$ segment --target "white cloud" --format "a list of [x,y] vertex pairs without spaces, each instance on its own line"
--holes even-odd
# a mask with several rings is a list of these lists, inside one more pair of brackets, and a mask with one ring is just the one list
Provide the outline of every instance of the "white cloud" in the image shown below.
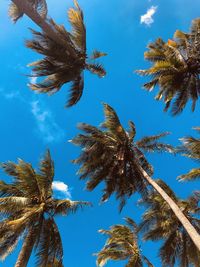
[[37,126],[39,135],[44,141],[49,143],[52,142],[59,142],[64,136],[64,132],[62,128],[61,129],[57,123],[56,123],[51,111],[44,107],[41,102],[38,101],[40,100],[35,100],[30,103],[31,107],[31,112],[34,117],[36,121]]
[[65,194],[65,196],[71,199],[71,195],[68,185],[63,182],[59,181],[53,181],[52,186],[52,188],[53,190],[63,192],[61,193]]
[[37,77],[30,77],[29,79],[31,84],[36,84],[37,80]]
[[153,16],[156,12],[157,10],[157,6],[152,6],[151,8],[147,10],[146,14],[145,14],[140,17],[140,21],[141,25],[143,23],[147,25],[148,26],[150,26],[154,21]]

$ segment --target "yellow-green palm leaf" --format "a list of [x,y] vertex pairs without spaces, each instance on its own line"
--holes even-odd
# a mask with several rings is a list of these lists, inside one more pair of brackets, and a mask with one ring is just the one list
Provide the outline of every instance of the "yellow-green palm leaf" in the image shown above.
[[152,77],[151,81],[144,84],[144,88],[151,92],[157,85],[159,88],[159,92],[155,98],[159,100],[163,99],[165,103],[165,111],[171,107],[171,111],[174,116],[182,112],[188,101],[192,100],[192,111],[195,111],[195,106],[200,94],[199,80],[200,70],[200,37],[199,33],[200,27],[200,19],[198,18],[192,22],[191,32],[187,34],[177,30],[174,35],[174,40],[168,40],[168,42],[164,42],[161,38],[157,39],[155,42],[148,45],[149,50],[144,55],[145,59],[151,62],[152,66],[146,70],[142,70],[136,71],[141,74]]
[[137,231],[137,226],[134,221],[130,218],[126,218],[127,225],[116,225],[112,226],[109,230],[99,230],[99,232],[108,236],[108,237],[104,246],[97,254],[97,266],[103,267],[110,260],[118,261],[122,260],[126,260],[126,267],[143,267],[143,259],[145,258],[144,261],[148,262],[148,266],[152,266],[149,260],[141,255],[141,252],[138,244]]
[[74,201],[67,199],[62,200],[53,198],[52,193],[52,184],[54,176],[54,164],[49,151],[47,151],[44,157],[40,162],[38,171],[33,168],[30,164],[20,159],[19,158],[18,163],[10,162],[2,163],[1,166],[5,172],[7,174],[12,177],[12,181],[8,184],[0,180],[0,213],[1,217],[0,226],[0,258],[5,259],[7,255],[11,253],[16,246],[20,238],[23,237],[23,245],[16,263],[16,267],[23,267],[27,266],[28,261],[34,247],[35,248],[37,261],[36,266],[39,267],[54,266],[61,267],[62,265],[63,253],[62,242],[54,217],[58,215],[68,215],[76,212],[78,208],[82,208],[90,203],[86,202]]

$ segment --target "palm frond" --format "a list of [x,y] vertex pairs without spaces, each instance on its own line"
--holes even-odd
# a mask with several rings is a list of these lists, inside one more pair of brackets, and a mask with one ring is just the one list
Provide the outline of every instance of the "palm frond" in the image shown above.
[[40,190],[44,198],[48,198],[51,197],[52,193],[52,183],[54,176],[54,163],[52,159],[51,158],[50,152],[48,149],[45,154],[43,159],[40,162],[40,175],[37,175],[38,185],[39,183]]
[[70,89],[70,96],[68,102],[66,106],[69,107],[70,107],[76,104],[80,99],[83,93],[84,84],[84,80],[82,76],[81,76],[76,79],[76,80],[72,82],[72,85]]
[[70,22],[72,26],[72,30],[71,37],[76,46],[77,49],[80,50],[81,53],[84,54],[86,53],[86,31],[85,26],[83,20],[83,13],[79,6],[77,1],[75,0],[74,1],[74,2],[76,9],[72,8],[70,8],[68,12],[69,22]]
[[200,168],[195,168],[191,170],[190,171],[190,172],[186,173],[188,174],[184,174],[179,176],[178,177],[177,179],[181,181],[190,181],[195,180],[200,178]]
[[102,64],[98,63],[87,63],[86,68],[91,72],[97,75],[101,78],[103,78],[106,74],[106,72]]
[[[47,15],[47,7],[46,0],[28,0],[29,7],[37,11],[40,16],[45,19]],[[12,3],[11,3],[9,7],[9,9],[8,13],[10,17],[14,23],[20,18],[24,15],[23,10],[20,9],[16,4]]]
[[97,50],[94,50],[91,55],[90,57],[93,61],[94,60],[98,58],[103,57],[107,55],[107,53],[101,52]]
[[55,200],[55,203],[54,203],[56,207],[55,210],[55,214],[58,214],[67,215],[71,213],[75,213],[78,209],[81,209],[85,207],[86,206],[91,206],[91,204],[90,202],[78,201],[72,201],[68,199],[64,199],[66,200]]
[[174,40],[170,39],[166,42],[161,39],[157,39],[155,42],[148,45],[148,51],[144,55],[145,58],[152,63],[151,67],[145,70],[141,70],[137,71],[139,74],[148,76],[152,79],[143,86],[149,91],[153,90],[157,85],[159,90],[155,100],[164,100],[165,104],[164,111],[171,110],[171,115],[177,115],[181,113],[190,99],[192,102],[192,111],[195,110],[196,103],[200,95],[199,88],[199,80],[200,66],[199,39],[200,39],[198,31],[199,29],[200,19],[198,18],[192,22],[192,27],[190,33],[184,33],[178,29],[174,35]]

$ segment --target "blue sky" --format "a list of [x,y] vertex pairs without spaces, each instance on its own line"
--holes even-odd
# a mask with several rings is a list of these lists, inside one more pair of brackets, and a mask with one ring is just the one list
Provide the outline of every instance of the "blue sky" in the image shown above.
[[[176,29],[188,32],[192,19],[199,16],[200,4],[198,0],[165,0],[100,0],[80,0],[79,3],[84,12],[87,35],[87,43],[88,53],[95,49],[109,53],[102,61],[108,73],[106,77],[102,79],[85,72],[85,90],[80,102],[72,108],[64,109],[67,96],[68,86],[64,86],[60,92],[52,96],[34,94],[27,86],[29,79],[26,75],[31,73],[30,68],[26,68],[27,64],[38,59],[38,55],[24,46],[24,41],[31,37],[28,27],[37,28],[26,16],[15,25],[12,24],[7,16],[7,12],[9,1],[4,0],[0,1],[0,41],[1,63],[0,98],[0,123],[1,127],[0,136],[0,162],[10,160],[15,161],[19,157],[31,163],[36,167],[39,160],[47,148],[50,148],[52,156],[55,162],[55,180],[67,184],[56,184],[71,195],[72,200],[85,200],[93,202],[93,207],[80,211],[75,215],[57,219],[63,242],[64,250],[64,266],[73,267],[85,266],[90,267],[95,266],[95,257],[91,255],[101,249],[106,239],[96,232],[101,228],[105,229],[114,224],[124,223],[122,217],[129,216],[139,222],[142,210],[136,206],[137,196],[133,196],[128,202],[121,214],[118,213],[118,204],[113,196],[106,204],[99,205],[102,186],[91,192],[86,192],[84,181],[79,181],[77,174],[76,176],[77,166],[71,165],[70,160],[76,158],[80,149],[67,142],[78,133],[76,126],[78,122],[86,122],[97,126],[103,119],[102,100],[115,108],[125,128],[129,119],[135,122],[137,129],[137,138],[147,135],[168,131],[173,133],[165,140],[175,145],[179,144],[178,139],[189,134],[195,134],[191,127],[199,126],[200,105],[199,101],[194,114],[190,110],[190,103],[180,116],[172,117],[167,113],[162,112],[164,104],[153,99],[155,92],[149,93],[141,89],[145,79],[135,74],[134,70],[148,67],[148,63],[144,61],[143,54],[149,42],[161,37],[165,40],[172,37]],[[148,156],[149,161],[153,164],[155,171],[154,178],[161,178],[169,184],[180,197],[186,197],[194,190],[199,188],[199,183],[177,183],[176,177],[197,165],[188,159],[178,156],[153,154]],[[73,5],[73,0],[61,1],[47,0],[50,15],[59,23],[63,24],[69,29],[66,13],[67,9]],[[143,253],[157,266],[161,266],[157,253],[158,243],[141,243]],[[9,267],[14,266],[20,247],[0,265],[1,266]],[[124,266],[124,262],[108,262],[107,267],[117,267]],[[65,192],[55,191],[56,196],[65,197]],[[28,266],[34,266],[34,256]],[[7,179],[2,172],[1,179]]]

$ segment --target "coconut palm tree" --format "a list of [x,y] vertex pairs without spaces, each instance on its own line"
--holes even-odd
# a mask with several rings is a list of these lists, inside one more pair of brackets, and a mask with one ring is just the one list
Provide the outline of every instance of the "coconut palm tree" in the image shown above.
[[[191,136],[189,136],[181,139],[179,140],[181,140],[183,144],[182,147],[179,148],[181,152],[182,152],[184,156],[191,158],[198,162],[200,162],[200,138],[195,138]],[[193,168],[189,173],[182,175],[181,175],[177,178],[184,181],[196,180],[194,179],[200,178],[200,168]],[[200,133],[200,128],[198,127],[197,128],[193,128],[199,133]]]
[[158,100],[164,99],[165,103],[165,112],[172,105],[171,111],[173,115],[177,115],[178,113],[182,112],[187,102],[190,100],[192,101],[192,111],[196,110],[195,109],[196,102],[200,94],[199,78],[200,70],[200,20],[199,18],[192,21],[192,24],[190,33],[184,33],[178,29],[174,35],[174,40],[168,40],[168,42],[164,42],[161,38],[157,39],[155,42],[148,45],[148,51],[144,55],[145,59],[152,62],[152,66],[146,70],[139,70],[138,73],[152,77],[151,81],[144,84],[144,88],[151,92],[157,84],[159,87],[159,92],[155,98]]
[[173,152],[173,148],[169,145],[158,142],[160,138],[166,135],[166,133],[149,137],[145,137],[138,141],[134,140],[136,134],[136,130],[133,122],[129,122],[130,129],[127,131],[123,128],[115,111],[108,105],[104,103],[104,109],[106,120],[99,128],[83,123],[78,126],[85,134],[80,134],[72,140],[73,143],[82,147],[82,151],[78,159],[74,160],[73,162],[81,165],[79,172],[81,176],[79,177],[82,179],[88,178],[87,189],[91,191],[99,184],[103,181],[105,186],[102,201],[106,201],[114,193],[116,193],[116,198],[120,200],[120,209],[124,206],[126,199],[136,192],[140,193],[144,196],[147,192],[147,186],[150,185],[160,194],[169,205],[177,217],[184,226],[186,230],[200,251],[200,236],[193,226],[188,220],[176,203],[173,200],[151,177],[153,173],[152,167],[146,159],[143,153],[144,152],[164,151]]
[[67,199],[60,200],[52,197],[52,185],[54,174],[54,164],[51,158],[49,150],[41,161],[39,171],[34,170],[31,164],[27,163],[20,159],[17,164],[9,161],[1,165],[6,174],[12,177],[11,183],[0,182],[0,212],[1,216],[0,227],[0,255],[1,259],[5,259],[15,248],[20,238],[23,237],[23,244],[16,263],[14,267],[26,267],[33,249],[35,248],[37,261],[36,266],[40,267],[53,266],[52,264],[56,262],[57,266],[62,266],[63,251],[61,237],[55,221],[55,216],[60,215],[68,215],[77,211],[77,209],[89,204],[88,202],[74,201]]
[[108,238],[104,246],[101,251],[97,253],[97,265],[102,267],[106,264],[108,260],[116,260],[114,261],[123,260],[127,260],[126,267],[143,267],[143,258],[145,263],[146,263],[148,267],[154,267],[146,257],[142,258],[141,251],[138,244],[137,231],[137,226],[133,220],[129,218],[125,218],[127,225],[115,225],[109,228],[111,230],[99,230],[99,232],[108,236]]
[[[46,18],[47,12],[47,7],[46,0],[27,0],[27,1],[31,6],[31,7],[39,13],[41,17]],[[20,18],[24,15],[23,8],[22,10],[19,5],[19,8],[13,1],[10,5],[8,13],[14,23]]]
[[[146,209],[143,215],[143,221],[139,227],[140,231],[144,234],[143,238],[145,241],[150,240],[154,241],[161,240],[162,244],[159,252],[159,256],[161,257],[163,267],[169,267],[178,266],[177,264],[178,262],[180,267],[188,267],[193,266],[198,267],[200,262],[200,253],[190,237],[183,226],[172,211],[170,207],[158,193],[153,189],[145,197],[141,202],[145,207]],[[198,217],[200,209],[199,205],[199,194],[194,194],[186,200],[179,199],[174,193],[169,186],[159,179],[157,182],[163,189],[177,204],[181,209],[184,214],[190,222],[197,230],[200,234],[200,221]]]
[[68,15],[69,21],[72,27],[72,31],[71,33],[66,30],[64,26],[58,25],[51,19],[45,19],[41,17],[37,10],[32,8],[30,4],[21,0],[13,0],[13,2],[41,28],[42,32],[39,32],[32,30],[33,36],[33,40],[27,41],[25,45],[45,57],[28,65],[32,67],[32,76],[44,78],[44,79],[33,84],[29,84],[30,88],[38,92],[52,94],[60,90],[63,85],[71,82],[70,94],[67,106],[69,107],[76,104],[80,99],[82,95],[84,86],[84,79],[83,74],[84,70],[88,70],[93,73],[98,75],[100,77],[104,77],[106,73],[102,65],[96,62],[96,59],[106,55],[105,53],[94,50],[90,57],[87,55],[86,46],[86,29],[84,23],[83,13],[76,0],[74,0],[75,8],[69,8]]

